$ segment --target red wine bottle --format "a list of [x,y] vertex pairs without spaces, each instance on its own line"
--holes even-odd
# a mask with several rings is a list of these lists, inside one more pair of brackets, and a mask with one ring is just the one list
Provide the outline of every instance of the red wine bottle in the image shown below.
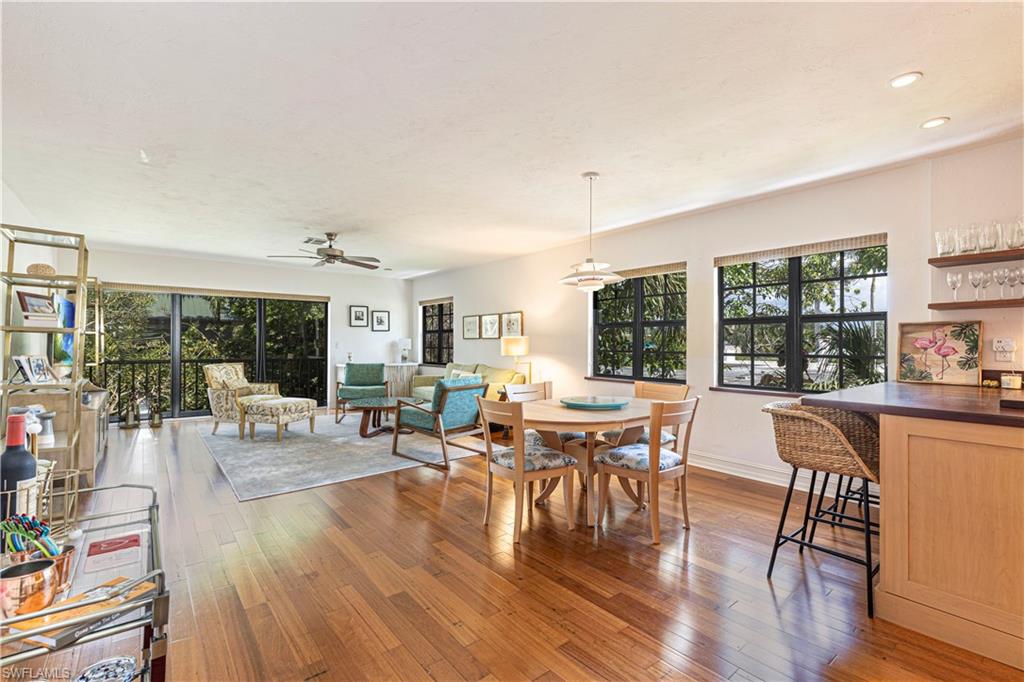
[[23,495],[15,492],[18,488],[34,481],[36,477],[37,467],[36,459],[26,448],[26,431],[25,414],[12,414],[7,417],[6,447],[0,458],[0,489],[3,493],[0,511],[0,518],[5,519],[9,516],[18,513],[34,513],[34,510],[18,509],[19,501],[27,506],[28,494]]

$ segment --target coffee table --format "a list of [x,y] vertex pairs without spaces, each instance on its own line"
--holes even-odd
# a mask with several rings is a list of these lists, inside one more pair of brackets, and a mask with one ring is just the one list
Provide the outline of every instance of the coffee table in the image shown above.
[[359,435],[364,438],[370,438],[385,433],[393,432],[394,427],[382,423],[382,415],[392,412],[396,409],[399,400],[407,404],[420,404],[428,402],[422,399],[413,397],[391,396],[393,397],[374,397],[352,400],[348,402],[347,407],[348,411],[361,411],[362,415],[359,430]]

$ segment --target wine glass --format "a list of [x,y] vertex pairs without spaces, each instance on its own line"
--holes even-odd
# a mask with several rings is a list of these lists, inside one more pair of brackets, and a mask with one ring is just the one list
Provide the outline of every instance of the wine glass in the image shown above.
[[962,273],[955,273],[951,272],[946,275],[947,284],[953,291],[953,300],[957,302],[957,290],[962,284]]
[[981,251],[989,251],[994,250],[998,247],[1002,233],[1002,224],[996,221],[981,226],[978,235],[978,246]]
[[1007,268],[999,268],[993,271],[994,280],[1000,285],[1000,297],[1001,299],[1005,297],[1005,284],[1007,280],[1009,272]]
[[968,279],[975,292],[975,301],[979,300],[979,290],[982,280],[982,272],[979,270],[973,270],[968,272]]
[[1012,299],[1015,295],[1014,290],[1017,284],[1021,282],[1022,274],[1021,269],[1014,269],[1009,271],[1007,278],[1007,282],[1010,287],[1010,296]]
[[982,287],[982,300],[987,300],[987,289],[991,284],[993,280],[991,272],[987,271],[983,271],[982,274],[981,289]]

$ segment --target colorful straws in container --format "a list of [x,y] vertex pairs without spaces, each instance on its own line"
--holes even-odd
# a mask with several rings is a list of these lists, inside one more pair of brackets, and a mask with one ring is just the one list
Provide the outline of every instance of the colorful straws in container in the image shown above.
[[50,537],[50,527],[46,522],[38,520],[35,516],[21,515],[12,515],[0,523],[0,531],[6,535],[6,549],[13,552],[38,549],[47,557],[56,557],[62,551]]

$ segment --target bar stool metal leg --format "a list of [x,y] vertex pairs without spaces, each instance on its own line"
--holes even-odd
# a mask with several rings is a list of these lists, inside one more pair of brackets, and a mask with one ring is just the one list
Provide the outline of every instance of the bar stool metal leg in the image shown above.
[[795,484],[798,472],[798,469],[794,466],[783,507],[776,535],[774,540],[772,553],[766,577],[771,578],[778,550],[782,543],[780,540],[783,536],[783,531]]
[[809,485],[807,501],[805,507],[803,525],[801,529],[801,543],[799,549],[799,553],[802,554],[804,549],[804,542],[806,542],[807,528],[809,521],[812,504],[813,504],[814,490],[817,472],[816,470],[812,470],[811,480]]
[[820,492],[818,498],[813,518],[811,524],[811,529],[808,540],[809,543],[813,543],[818,521],[822,514],[822,505],[826,493],[830,475],[830,472],[825,472]]
[[874,567],[872,557],[871,528],[870,517],[870,506],[868,498],[868,481],[864,479],[861,494],[861,498],[864,511],[865,564],[866,568],[867,592],[867,613],[869,618],[873,618],[873,585]]

